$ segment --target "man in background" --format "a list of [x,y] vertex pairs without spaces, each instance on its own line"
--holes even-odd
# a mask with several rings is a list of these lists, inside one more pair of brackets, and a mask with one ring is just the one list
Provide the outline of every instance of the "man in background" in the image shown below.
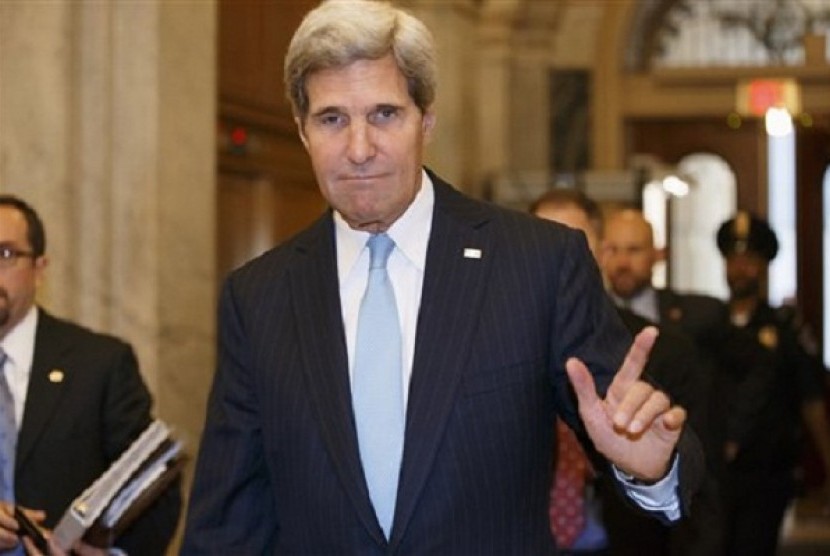
[[[14,504],[23,507],[30,518],[46,528],[54,528],[71,502],[96,480],[151,422],[151,397],[139,373],[136,359],[130,346],[119,339],[94,332],[51,315],[35,303],[36,290],[43,280],[47,265],[45,232],[41,219],[32,207],[15,196],[0,195],[0,443],[0,554],[23,554],[18,535],[19,525],[13,516]],[[175,530],[181,507],[179,486],[171,488],[114,543],[132,556],[162,556]]]
[[825,404],[824,368],[813,346],[807,343],[794,321],[794,311],[790,308],[772,308],[766,300],[766,278],[769,264],[778,253],[778,242],[774,232],[766,221],[746,212],[739,212],[721,225],[716,236],[717,245],[726,262],[726,279],[730,290],[729,313],[732,323],[756,338],[775,361],[774,394],[767,397],[758,424],[762,432],[740,447],[728,465],[725,495],[727,514],[727,550],[731,553],[775,555],[785,511],[796,493],[795,471],[803,454],[805,425],[821,460],[828,484],[830,475],[830,441]]

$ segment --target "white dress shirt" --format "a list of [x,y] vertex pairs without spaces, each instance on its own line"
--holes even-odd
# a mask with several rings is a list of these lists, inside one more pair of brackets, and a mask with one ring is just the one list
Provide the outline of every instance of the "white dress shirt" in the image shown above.
[[4,370],[14,402],[16,423],[19,431],[22,420],[28,386],[31,373],[34,353],[35,335],[38,319],[38,309],[33,305],[19,323],[0,341],[0,345],[8,357],[3,370]]

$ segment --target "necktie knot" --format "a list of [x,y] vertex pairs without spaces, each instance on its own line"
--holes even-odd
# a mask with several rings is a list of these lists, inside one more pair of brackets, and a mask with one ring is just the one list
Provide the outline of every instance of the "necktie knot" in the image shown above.
[[389,257],[395,245],[393,240],[385,233],[371,235],[367,243],[370,250],[370,269],[376,269],[385,268]]

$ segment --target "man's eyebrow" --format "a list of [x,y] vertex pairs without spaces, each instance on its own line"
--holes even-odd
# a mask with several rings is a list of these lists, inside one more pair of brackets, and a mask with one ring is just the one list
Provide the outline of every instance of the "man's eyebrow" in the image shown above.
[[310,113],[310,117],[314,117],[335,112],[342,112],[343,110],[339,107],[331,105],[333,106],[325,106],[315,111]]

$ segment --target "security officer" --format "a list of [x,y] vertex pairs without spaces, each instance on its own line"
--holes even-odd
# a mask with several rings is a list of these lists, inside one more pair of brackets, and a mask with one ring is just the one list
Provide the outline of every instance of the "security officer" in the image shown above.
[[717,233],[717,245],[726,262],[726,277],[730,291],[729,309],[732,323],[750,332],[773,358],[775,369],[774,387],[766,399],[759,426],[753,429],[760,432],[738,448],[734,457],[728,465],[725,498],[727,517],[727,554],[775,555],[785,510],[796,493],[795,473],[801,454],[802,420],[815,442],[826,471],[830,471],[830,438],[824,401],[823,366],[814,352],[810,352],[799,339],[799,332],[793,324],[792,311],[771,308],[766,300],[765,289],[768,266],[778,252],[778,240],[767,222],[746,212],[739,212],[731,219],[723,223]]

